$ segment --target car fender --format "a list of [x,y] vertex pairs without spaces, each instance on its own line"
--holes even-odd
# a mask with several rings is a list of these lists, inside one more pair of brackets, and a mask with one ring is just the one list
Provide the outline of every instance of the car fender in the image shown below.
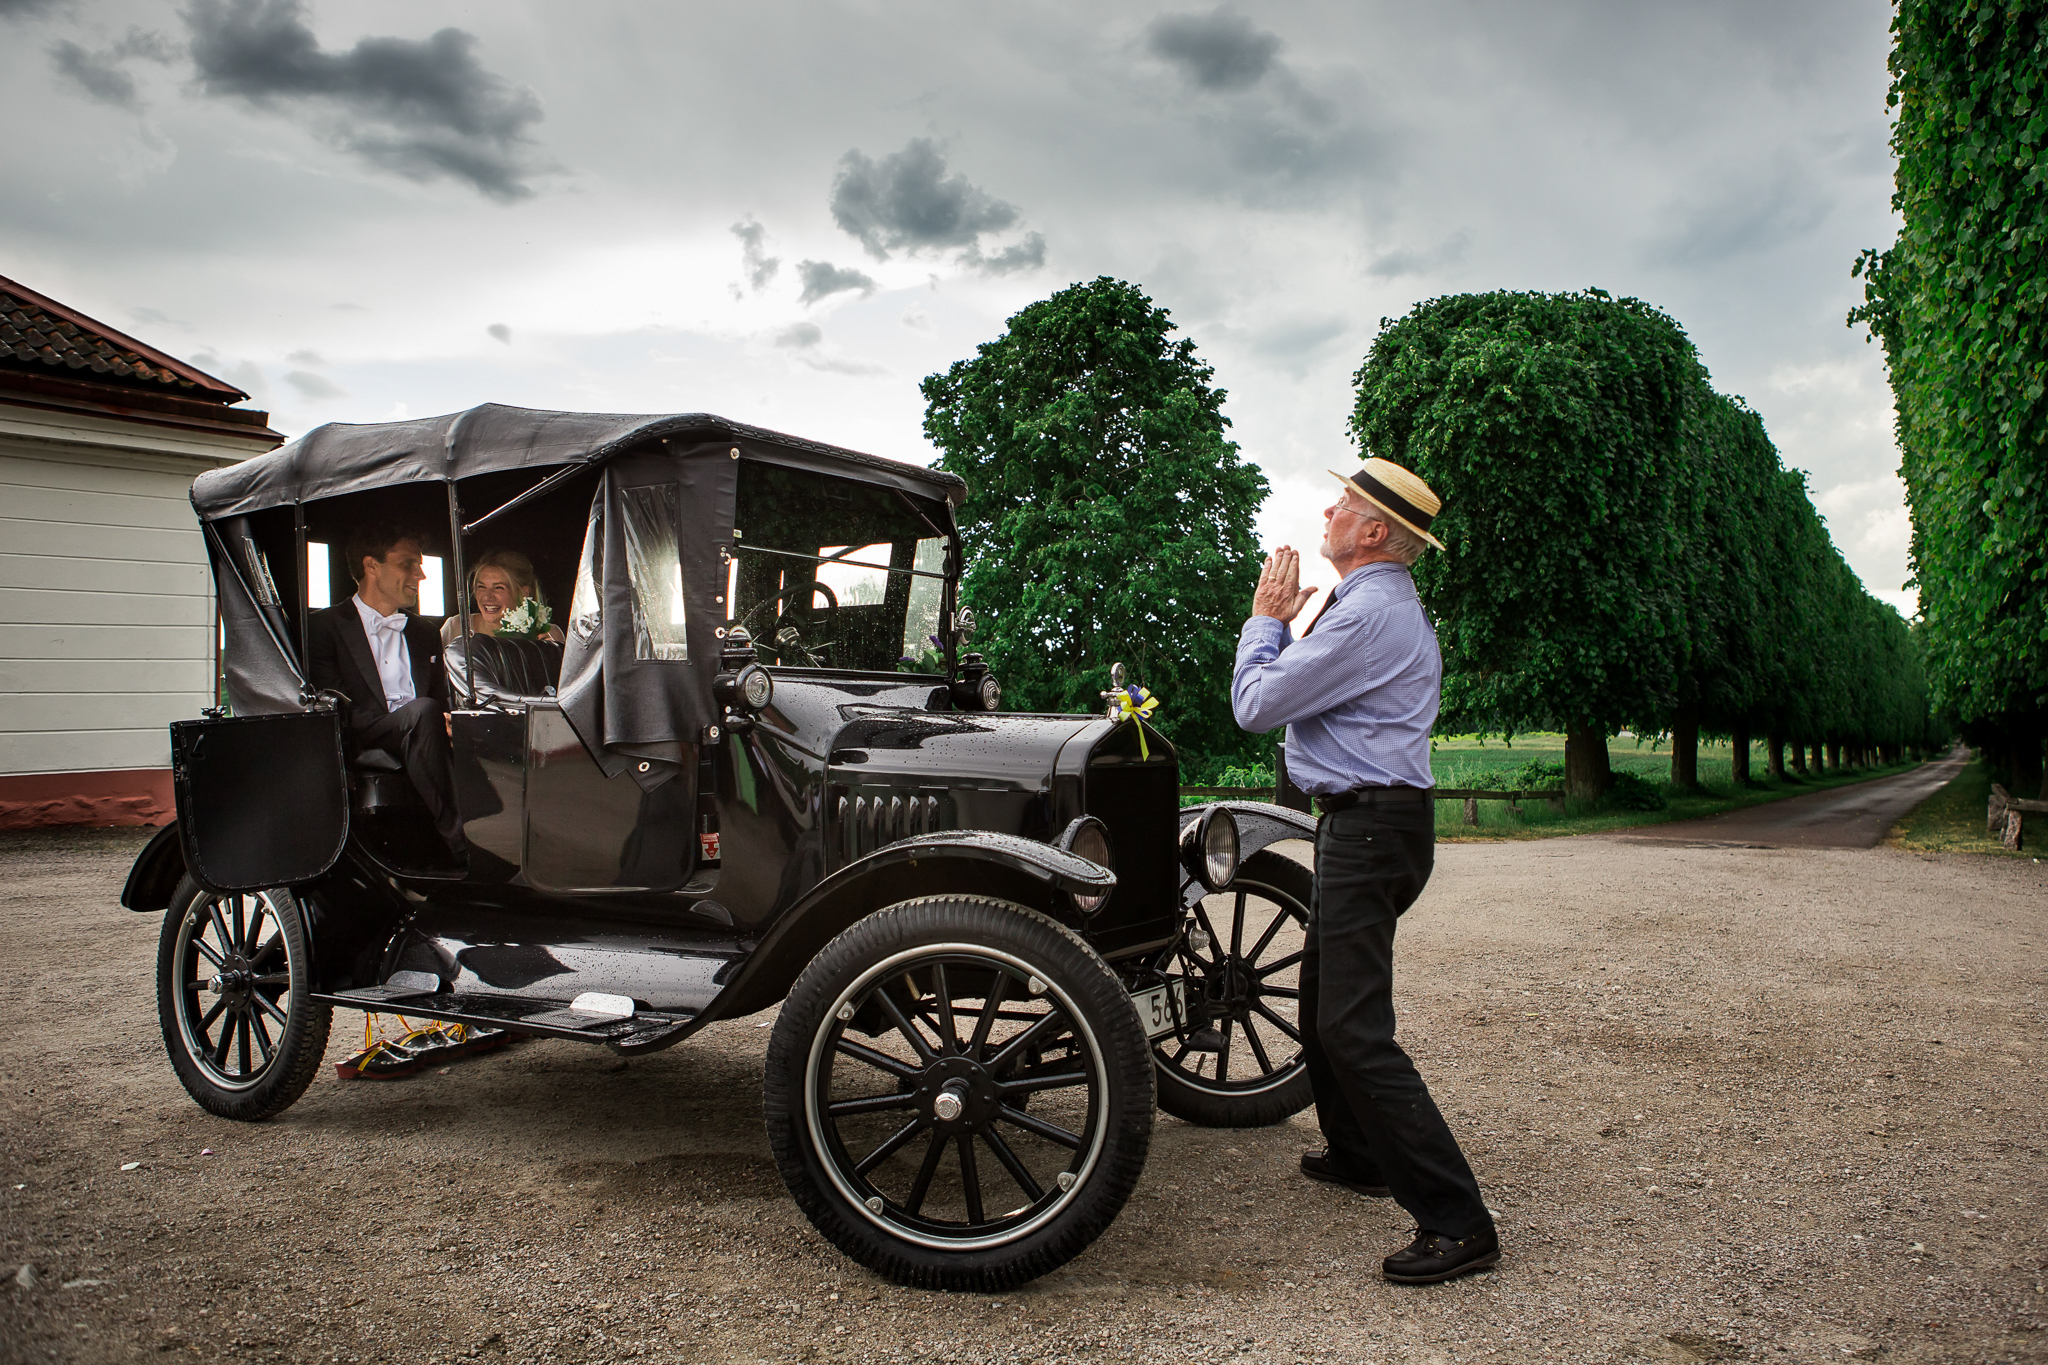
[[[1228,809],[1238,825],[1240,865],[1253,854],[1273,844],[1294,839],[1314,840],[1318,821],[1311,815],[1272,803],[1221,801],[1186,807],[1181,810],[1180,830],[1183,838],[1205,812],[1218,807]],[[1200,882],[1184,873],[1182,896],[1184,908],[1200,903],[1206,892]]]
[[838,934],[875,911],[916,897],[950,894],[990,896],[1041,910],[1070,925],[1080,922],[1069,895],[1105,895],[1117,884],[1113,871],[1053,846],[1013,835],[984,831],[947,831],[897,841],[851,863],[821,881],[780,915],[700,1018],[700,1022],[745,1015],[779,1002],[815,955]]
[[1210,809],[1221,807],[1229,811],[1238,824],[1240,859],[1246,858],[1271,844],[1291,839],[1314,840],[1318,822],[1313,815],[1270,803],[1238,801],[1219,801],[1186,807],[1181,810],[1180,828],[1183,834]]
[[179,880],[188,874],[177,822],[173,820],[160,828],[144,847],[132,867],[120,897],[120,904],[134,912],[161,912],[167,910]]

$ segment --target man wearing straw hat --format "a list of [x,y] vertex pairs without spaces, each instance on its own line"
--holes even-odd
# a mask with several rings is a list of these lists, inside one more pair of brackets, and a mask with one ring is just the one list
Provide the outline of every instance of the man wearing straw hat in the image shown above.
[[1408,570],[1428,546],[1443,547],[1429,529],[1442,504],[1421,477],[1390,461],[1369,457],[1359,472],[1338,477],[1344,496],[1327,510],[1322,551],[1341,579],[1298,641],[1289,627],[1315,589],[1300,587],[1300,555],[1283,545],[1266,561],[1238,647],[1232,693],[1235,717],[1246,731],[1263,732],[1285,725],[1288,776],[1314,799],[1318,812],[1314,897],[1300,974],[1299,1025],[1326,1148],[1302,1157],[1304,1174],[1373,1196],[1394,1198],[1418,1223],[1413,1243],[1382,1261],[1385,1279],[1410,1285],[1443,1281],[1498,1263],[1496,1230],[1468,1163],[1409,1057],[1394,1039],[1393,948],[1397,919],[1419,897],[1433,869],[1434,818],[1429,740],[1440,702],[1441,664],[1435,635]]

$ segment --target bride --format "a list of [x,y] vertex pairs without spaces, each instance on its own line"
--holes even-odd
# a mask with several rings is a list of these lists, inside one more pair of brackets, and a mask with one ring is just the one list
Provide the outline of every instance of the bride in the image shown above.
[[[516,550],[493,550],[480,557],[471,572],[470,593],[475,609],[469,619],[471,633],[496,636],[504,614],[516,605],[527,600],[539,601],[537,580],[530,558]],[[452,643],[462,631],[460,616],[451,616],[444,622],[441,633],[444,643]],[[566,639],[560,629],[551,625],[537,638],[559,644]]]

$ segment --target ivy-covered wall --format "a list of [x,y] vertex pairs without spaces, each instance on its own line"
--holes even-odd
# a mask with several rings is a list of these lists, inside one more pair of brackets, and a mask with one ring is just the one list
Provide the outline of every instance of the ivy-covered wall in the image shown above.
[[2042,790],[2042,745],[2048,710],[2048,343],[2048,188],[2042,144],[2048,137],[2048,3],[1978,0],[1900,0],[1895,18],[1889,102],[1898,111],[1892,144],[1898,159],[1894,204],[1905,223],[1889,251],[1865,253],[1855,266],[1866,282],[1866,304],[1850,315],[1883,342],[1898,409],[1898,435],[1913,521],[1912,562],[1921,596],[1930,679],[1936,700],[1993,759],[2007,781]]

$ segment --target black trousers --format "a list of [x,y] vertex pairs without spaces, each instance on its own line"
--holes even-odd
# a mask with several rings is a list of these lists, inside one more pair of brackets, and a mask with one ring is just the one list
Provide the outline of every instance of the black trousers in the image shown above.
[[1402,804],[1355,806],[1321,817],[1316,838],[1315,890],[1301,975],[1300,1025],[1320,1123],[1334,1161],[1362,1183],[1384,1184],[1421,1229],[1460,1239],[1493,1227],[1472,1170],[1410,1058],[1396,1041],[1393,999],[1393,946],[1398,917],[1418,899],[1434,868],[1434,808],[1427,800]]
[[425,804],[436,828],[451,852],[459,856],[467,850],[454,793],[451,747],[447,731],[444,706],[438,700],[423,697],[414,699],[353,733],[360,749],[383,749],[401,758],[405,772]]

